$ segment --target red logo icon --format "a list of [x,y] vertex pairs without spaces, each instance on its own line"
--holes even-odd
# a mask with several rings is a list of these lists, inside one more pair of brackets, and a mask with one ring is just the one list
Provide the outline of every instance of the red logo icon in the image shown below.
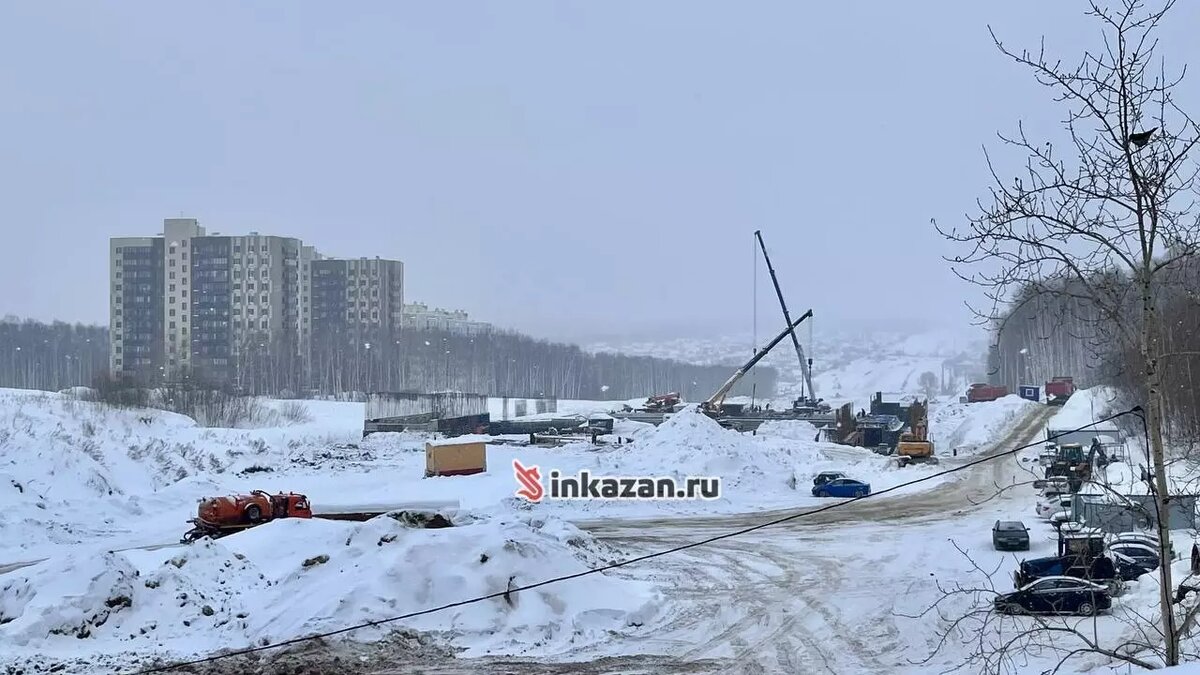
[[518,460],[514,459],[513,464],[514,474],[521,488],[516,491],[516,496],[521,497],[531,502],[538,502],[544,497],[544,489],[541,483],[540,471],[537,465],[526,467],[521,464]]

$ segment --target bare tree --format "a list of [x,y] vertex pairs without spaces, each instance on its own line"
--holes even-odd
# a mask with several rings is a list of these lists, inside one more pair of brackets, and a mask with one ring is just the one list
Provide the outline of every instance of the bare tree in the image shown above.
[[[992,34],[998,50],[1029,70],[1067,111],[1062,125],[1065,153],[1053,141],[1031,139],[1022,124],[1014,135],[999,135],[1004,149],[1024,156],[1024,166],[1013,178],[1003,178],[990,152],[986,157],[995,185],[964,228],[938,229],[946,238],[970,247],[967,253],[950,259],[961,277],[985,288],[992,305],[988,316],[997,316],[1018,290],[1033,298],[1043,295],[1075,297],[1097,309],[1115,339],[1137,347],[1157,496],[1161,560],[1166,561],[1168,487],[1164,459],[1160,361],[1163,356],[1154,290],[1163,280],[1163,271],[1196,253],[1197,225],[1193,207],[1197,169],[1188,156],[1200,138],[1200,126],[1176,104],[1174,94],[1184,74],[1171,75],[1155,53],[1157,32],[1173,2],[1149,10],[1138,0],[1121,0],[1114,8],[1094,1],[1089,12],[1103,27],[1103,42],[1098,50],[1086,52],[1073,67],[1047,56],[1044,45],[1037,52],[1011,50]],[[1171,666],[1179,661],[1179,637],[1173,612],[1170,564],[1161,567],[1161,616],[1165,662]],[[970,275],[958,271],[963,265],[973,267]]]
[[937,375],[929,370],[920,375],[918,383],[926,398],[933,398],[937,394],[939,386],[939,380]]

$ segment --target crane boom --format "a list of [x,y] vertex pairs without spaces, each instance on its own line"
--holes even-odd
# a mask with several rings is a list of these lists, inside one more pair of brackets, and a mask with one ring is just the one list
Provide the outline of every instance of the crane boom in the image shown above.
[[701,405],[701,409],[707,412],[718,412],[727,394],[745,374],[790,333],[794,333],[794,328],[813,314],[811,309],[794,322],[789,323],[788,327],[763,348],[756,353],[749,361],[740,368],[706,401]]
[[[807,390],[809,398],[815,398],[811,375],[811,365],[806,358],[794,330],[789,331],[800,365],[803,379],[801,397],[804,397],[804,386]],[[791,326],[791,318],[788,310],[774,269],[769,258],[760,230],[756,230],[754,234],[758,241],[784,316],[787,324]]]

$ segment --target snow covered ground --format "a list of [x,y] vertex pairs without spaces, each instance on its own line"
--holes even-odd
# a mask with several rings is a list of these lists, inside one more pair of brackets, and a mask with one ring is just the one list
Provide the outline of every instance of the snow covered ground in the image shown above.
[[[0,390],[0,665],[63,662],[67,672],[109,671],[133,655],[184,656],[284,639],[414,611],[590,568],[623,558],[839,501],[811,497],[812,476],[835,469],[871,483],[875,492],[955,465],[1041,431],[1048,409],[1015,397],[969,406],[947,396],[931,404],[931,431],[943,465],[899,470],[870,451],[818,442],[811,424],[770,422],[752,436],[726,430],[691,410],[660,426],[642,428],[631,444],[594,447],[584,442],[552,449],[490,445],[486,474],[423,479],[425,437],[408,434],[361,435],[361,404],[309,402],[306,422],[256,429],[203,429],[187,418],[157,411],[116,410],[58,395]],[[834,672],[929,672],[908,660],[926,657],[945,621],[920,613],[938,598],[938,585],[973,581],[978,568],[993,570],[1001,588],[1017,558],[990,550],[990,525],[995,519],[1022,518],[1035,529],[1033,556],[1052,551],[1051,532],[1032,516],[1033,496],[1024,488],[993,495],[1015,463],[1008,460],[945,476],[805,520],[621,570],[402,622],[402,626],[464,651],[463,668],[484,673],[495,656],[534,658],[540,663],[609,657],[635,667],[645,655],[664,654],[719,673],[746,659],[765,665],[760,672],[810,672],[826,659]],[[278,521],[213,542],[175,546],[199,497],[252,490],[292,490],[308,494],[318,512],[381,505],[447,504],[456,528],[412,529],[386,515],[363,523],[315,520]],[[516,497],[512,460],[569,475],[585,469],[596,475],[720,476],[723,495],[714,501],[545,501],[533,505]],[[968,653],[971,635],[954,633],[951,648],[930,660],[941,669]],[[963,596],[948,609],[968,612],[982,600]],[[585,415],[609,405],[574,401],[570,408]],[[380,638],[387,628],[353,634],[356,641]]]
[[[363,523],[286,519],[214,542],[206,540],[187,547],[100,554],[68,554],[0,576],[0,638],[7,658],[77,658],[84,649],[100,656],[132,651],[188,654],[282,640],[441,605],[595,567],[616,558],[620,553],[561,520],[527,516],[463,521],[456,527],[433,530],[412,529],[386,516]],[[412,620],[406,626],[470,648],[465,655],[495,652],[532,654],[570,651],[632,631],[647,630],[659,616],[659,596],[652,584],[599,576],[583,582],[522,594],[508,603],[502,598]],[[363,633],[358,639],[379,638],[385,628]]]

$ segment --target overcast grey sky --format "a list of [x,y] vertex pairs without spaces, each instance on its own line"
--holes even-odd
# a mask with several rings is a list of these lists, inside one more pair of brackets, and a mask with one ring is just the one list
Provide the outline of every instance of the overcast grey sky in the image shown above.
[[[402,258],[409,299],[466,309],[482,318],[542,335],[575,336],[626,331],[749,330],[753,229],[762,228],[792,307],[814,309],[820,321],[868,317],[963,321],[964,287],[938,258],[948,251],[928,222],[960,218],[987,186],[980,147],[1019,119],[1052,121],[1061,117],[1026,74],[996,53],[986,30],[990,22],[1010,43],[1034,45],[1043,32],[1055,51],[1073,59],[1098,36],[1079,2],[553,2],[493,3],[337,2],[8,2],[0,6],[0,314],[106,322],[107,237],[158,233],[163,217],[193,216],[220,233],[260,232],[301,237],[328,255]],[[1165,54],[1176,63],[1196,54],[1185,33],[1198,24],[1200,9],[1190,2],[1176,11]],[[759,284],[760,318],[774,307],[765,275]]]

